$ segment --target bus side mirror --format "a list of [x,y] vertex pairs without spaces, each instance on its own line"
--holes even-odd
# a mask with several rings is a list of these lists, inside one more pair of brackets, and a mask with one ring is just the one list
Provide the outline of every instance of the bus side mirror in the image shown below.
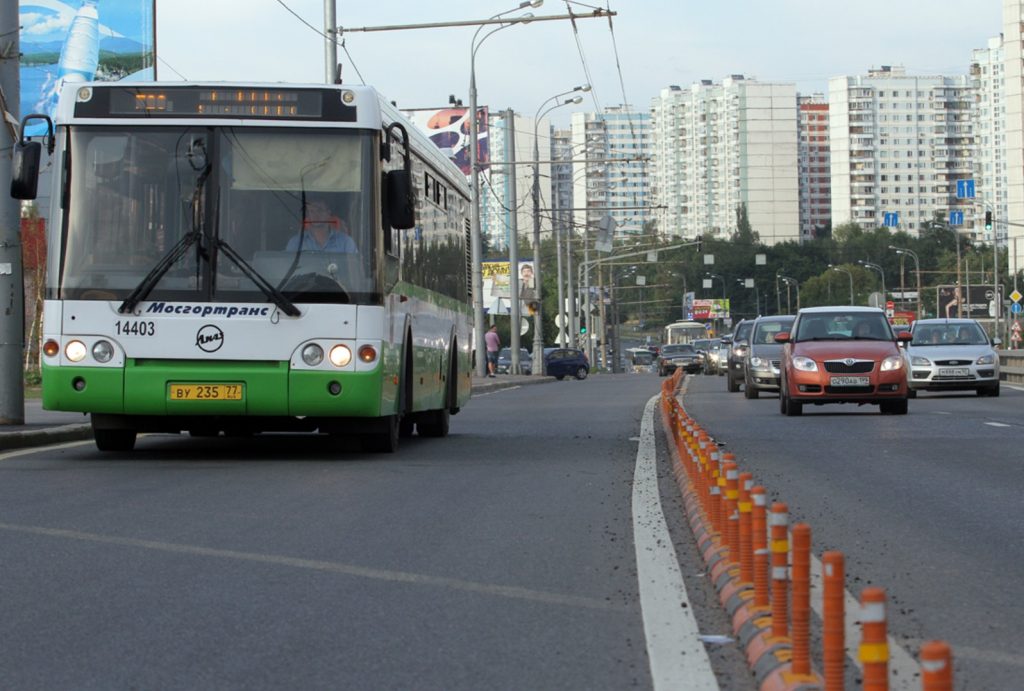
[[14,144],[12,156],[12,172],[10,193],[13,198],[23,200],[34,200],[37,196],[38,180],[42,147],[41,143],[32,141],[19,141]]
[[412,190],[411,179],[409,172],[403,169],[395,169],[387,172],[385,181],[386,187],[387,215],[390,226],[397,229],[409,229],[415,227],[415,208]]

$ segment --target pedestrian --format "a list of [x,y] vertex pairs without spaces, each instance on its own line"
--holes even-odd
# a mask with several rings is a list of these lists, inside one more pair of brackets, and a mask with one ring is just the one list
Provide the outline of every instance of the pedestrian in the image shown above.
[[485,334],[486,353],[488,374],[487,376],[492,378],[496,376],[495,374],[497,365],[498,355],[501,345],[500,338],[497,332],[497,326],[492,326]]

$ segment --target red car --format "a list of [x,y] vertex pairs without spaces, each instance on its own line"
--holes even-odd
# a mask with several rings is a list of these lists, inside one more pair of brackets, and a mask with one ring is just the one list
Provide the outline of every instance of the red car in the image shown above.
[[801,415],[805,404],[846,403],[879,405],[881,414],[907,414],[908,405],[907,364],[898,342],[910,341],[911,335],[905,331],[895,336],[882,310],[868,307],[840,307],[831,306],[801,309],[790,331],[776,334],[776,341],[784,344],[781,362],[780,413],[790,416]]

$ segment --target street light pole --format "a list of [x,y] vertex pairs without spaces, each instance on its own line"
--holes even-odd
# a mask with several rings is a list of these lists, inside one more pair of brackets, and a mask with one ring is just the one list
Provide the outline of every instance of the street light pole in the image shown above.
[[792,314],[790,300],[789,287],[793,285],[796,289],[796,294],[797,312],[800,308],[800,295],[799,282],[794,278],[781,275],[779,277],[787,286],[787,313]]
[[883,306],[887,299],[886,296],[885,277],[884,270],[880,265],[864,260],[858,260],[857,263],[861,265],[879,272],[881,277],[881,287]]
[[854,292],[852,271],[835,265],[829,264],[829,268],[835,271],[847,273],[849,280],[850,302],[851,306],[855,305]]
[[899,255],[910,255],[915,264],[916,284],[917,288],[916,311],[916,319],[921,319],[921,275],[918,255],[912,250],[889,245],[889,249],[893,250]]
[[[471,215],[471,258],[472,264],[471,285],[474,313],[474,343],[476,355],[475,371],[476,375],[482,377],[486,375],[486,346],[484,338],[485,328],[482,289],[482,268],[483,252],[480,222],[480,209],[478,148],[477,91],[475,72],[475,54],[486,38],[514,24],[502,24],[488,33],[478,42],[477,38],[484,25],[481,24],[474,34],[471,43],[469,97],[471,189],[472,194]],[[506,14],[528,7],[539,7],[544,0],[523,1],[516,7],[494,15],[489,20],[494,20]],[[517,324],[511,328],[518,328]]]

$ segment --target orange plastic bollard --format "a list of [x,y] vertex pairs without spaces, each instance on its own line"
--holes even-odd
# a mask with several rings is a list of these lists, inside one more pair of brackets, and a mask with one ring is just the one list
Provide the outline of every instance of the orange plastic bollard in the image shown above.
[[953,691],[953,682],[952,657],[950,646],[943,641],[929,641],[922,645],[920,651],[922,678],[922,691]]
[[822,557],[823,579],[823,616],[822,621],[823,643],[823,666],[825,691],[843,691],[845,679],[845,592],[844,555],[837,551],[824,552]]
[[799,675],[811,675],[810,654],[810,572],[811,528],[807,523],[800,523],[793,526],[792,533],[792,603],[791,607],[792,649],[792,673]]
[[868,587],[861,591],[861,606],[862,640],[859,653],[863,668],[863,691],[888,691],[888,667],[889,653],[887,639],[886,594],[884,589],[877,587]]
[[706,457],[708,465],[708,480],[710,509],[709,513],[713,530],[720,535],[723,533],[722,524],[722,489],[718,482],[720,475],[720,453],[717,446],[709,441],[708,453]]
[[[731,461],[726,461],[723,465],[725,472],[725,526],[726,542],[729,547],[729,560],[738,566],[740,562],[740,472],[739,467]],[[733,454],[726,454],[727,457]]]
[[741,473],[739,477],[739,499],[738,503],[739,521],[739,548],[740,580],[744,583],[753,583],[753,554],[751,542],[751,517],[752,505],[750,492],[753,482],[751,473]]
[[777,502],[772,505],[769,521],[771,533],[771,584],[772,638],[788,637],[788,554],[789,550],[788,529],[788,507],[785,503]]
[[756,486],[751,489],[752,505],[752,512],[751,517],[754,584],[754,606],[767,609],[769,605],[769,581],[768,577],[769,555],[767,544],[766,491],[762,486]]

